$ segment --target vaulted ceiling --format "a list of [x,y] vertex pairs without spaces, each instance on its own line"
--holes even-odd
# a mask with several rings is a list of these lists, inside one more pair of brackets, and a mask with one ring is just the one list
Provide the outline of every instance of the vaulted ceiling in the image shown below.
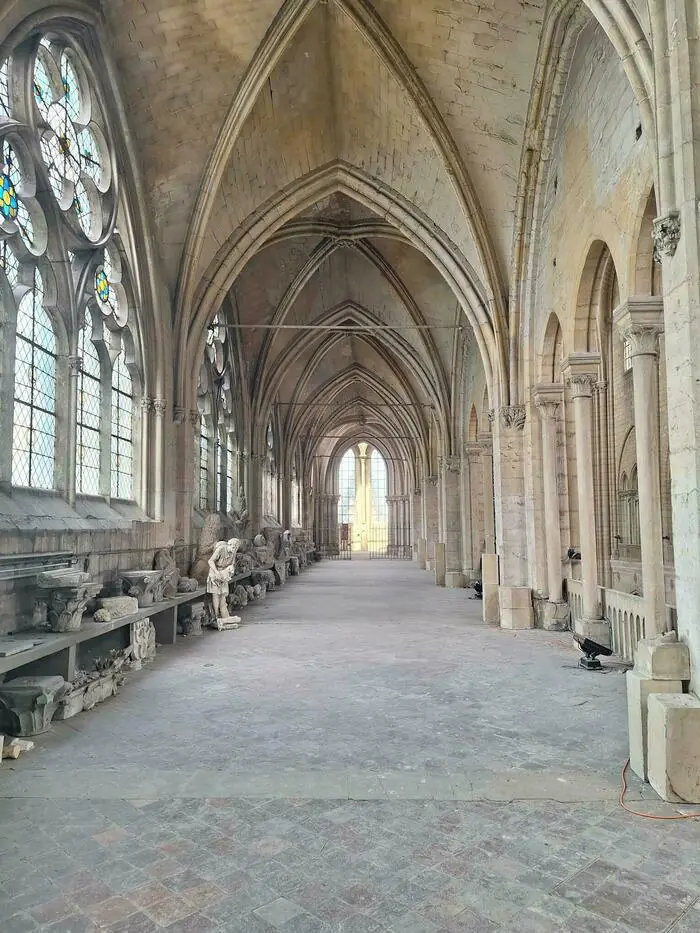
[[443,449],[448,449],[457,357],[474,339],[483,359],[498,360],[507,345],[506,303],[523,140],[546,0],[285,0],[122,0],[104,5],[150,204],[164,277],[172,299],[183,369],[181,401],[190,393],[206,323],[225,301],[238,324],[256,422],[264,422],[277,404],[288,436],[300,439],[370,429],[428,440],[434,418],[441,424]]

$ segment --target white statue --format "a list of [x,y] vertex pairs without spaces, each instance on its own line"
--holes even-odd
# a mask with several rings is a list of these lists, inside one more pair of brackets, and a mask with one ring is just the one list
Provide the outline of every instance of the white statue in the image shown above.
[[229,616],[227,604],[227,597],[229,593],[229,584],[235,573],[235,565],[236,555],[241,543],[239,538],[233,538],[228,541],[218,541],[208,562],[210,570],[207,579],[207,592],[211,594],[214,614],[217,619],[225,618]]

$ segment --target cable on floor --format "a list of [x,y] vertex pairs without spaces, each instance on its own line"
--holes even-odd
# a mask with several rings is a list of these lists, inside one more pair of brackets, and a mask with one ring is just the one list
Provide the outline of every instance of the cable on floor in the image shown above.
[[658,815],[641,812],[631,808],[626,804],[624,799],[628,789],[626,773],[630,763],[629,757],[623,767],[621,773],[621,790],[619,798],[619,804],[625,811],[633,815],[644,818],[654,820],[673,821],[691,819],[700,819],[700,813],[693,813],[673,815]]

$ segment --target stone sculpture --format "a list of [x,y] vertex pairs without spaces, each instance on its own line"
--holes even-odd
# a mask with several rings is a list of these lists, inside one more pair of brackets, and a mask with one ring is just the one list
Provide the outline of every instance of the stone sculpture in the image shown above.
[[248,605],[248,596],[246,588],[243,585],[239,584],[235,586],[231,599],[232,604],[234,608],[242,608]]
[[154,660],[156,655],[156,634],[155,627],[150,619],[146,618],[138,621],[131,624],[131,643],[132,655],[134,659],[143,663],[148,663]]
[[161,570],[139,570],[122,572],[121,576],[129,596],[135,597],[138,601],[138,608],[148,607],[163,600],[164,577]]
[[193,592],[198,586],[197,581],[193,578],[182,576],[175,562],[171,549],[163,549],[156,551],[154,558],[154,569],[163,572],[163,596],[167,599],[174,597],[179,593]]
[[181,631],[184,636],[196,636],[201,634],[206,617],[206,608],[204,602],[193,602],[179,607],[178,614],[178,621]]
[[47,622],[53,632],[71,632],[80,630],[84,611],[88,600],[95,597],[102,587],[101,583],[92,583],[88,574],[81,571],[69,570],[46,571],[37,576],[37,586],[46,592],[41,601],[45,601],[47,605]]
[[114,597],[103,597],[97,600],[100,608],[108,612],[111,619],[117,619],[135,613],[139,609],[138,601],[135,597],[127,596],[118,596]]
[[41,677],[21,677],[0,685],[0,730],[12,735],[31,736],[48,731],[58,704],[71,687],[61,676],[45,676]]
[[240,546],[240,539],[233,538],[228,541],[218,541],[208,562],[209,572],[207,579],[207,592],[211,595],[215,619],[228,618],[228,609],[226,600],[229,593],[229,585],[235,573],[236,554]]

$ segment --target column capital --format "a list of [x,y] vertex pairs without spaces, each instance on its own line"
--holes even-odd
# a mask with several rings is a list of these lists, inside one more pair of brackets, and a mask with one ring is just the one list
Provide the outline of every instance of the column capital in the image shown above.
[[449,456],[444,456],[439,458],[439,466],[442,473],[452,472],[453,473],[461,473],[461,458],[457,456]]
[[671,258],[675,255],[681,235],[681,220],[679,211],[673,211],[655,219],[652,225],[652,238],[654,246],[654,261],[660,263],[664,257]]
[[197,410],[189,410],[188,416],[191,424],[193,428],[197,428],[200,424],[201,420],[201,413]]
[[83,360],[81,356],[77,355],[69,355],[68,358],[69,373],[70,377],[78,377],[82,373],[83,365]]
[[618,306],[613,315],[613,322],[622,337],[630,342],[632,358],[642,355],[657,356],[659,351],[658,338],[664,329],[663,308],[663,300],[659,297],[640,297],[629,299]]
[[557,416],[560,405],[562,401],[564,388],[562,384],[556,383],[550,384],[543,384],[536,386],[533,392],[533,401],[539,412],[543,420],[555,420]]
[[153,399],[144,396],[140,400],[140,406],[143,413],[147,414],[153,411]]
[[504,406],[499,409],[501,427],[508,430],[516,430],[521,431],[524,429],[526,418],[526,410],[524,406]]
[[187,418],[187,414],[188,410],[181,406],[174,406],[173,411],[173,420],[176,425],[180,426],[184,424]]
[[167,407],[167,401],[164,399],[153,398],[152,402],[153,410],[157,418],[163,418],[165,415]]
[[482,452],[482,447],[479,443],[470,442],[464,444],[464,453],[469,463],[476,463],[480,460]]
[[438,482],[438,475],[430,475],[425,477],[425,484],[432,486],[437,486]]
[[484,432],[477,435],[477,445],[481,453],[491,453],[493,448],[493,435],[489,432]]
[[564,362],[563,371],[565,382],[571,392],[572,397],[592,397],[592,386],[600,379],[600,354],[596,352],[579,352],[568,356]]

